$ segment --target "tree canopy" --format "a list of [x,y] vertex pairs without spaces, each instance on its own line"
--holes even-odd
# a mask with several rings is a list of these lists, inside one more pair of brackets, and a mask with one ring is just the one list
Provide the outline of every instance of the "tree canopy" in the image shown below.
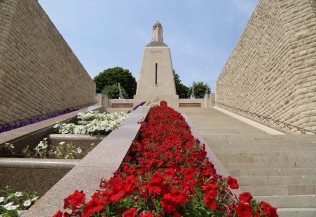
[[[95,76],[93,80],[95,81],[96,85],[96,90],[97,94],[102,92],[104,88],[108,87],[108,88],[113,85],[117,85],[119,82],[121,86],[126,92],[128,97],[126,98],[133,98],[133,97],[136,93],[137,84],[136,80],[133,76],[129,70],[121,68],[122,67],[115,67],[113,68],[109,68],[100,73],[98,74],[100,75]],[[114,90],[115,88],[114,86],[109,89]]]
[[179,95],[179,98],[187,98],[188,96],[188,92],[189,88],[183,84],[182,85],[179,75],[174,71],[176,70],[173,70],[175,82],[176,90],[177,95]]
[[[111,99],[118,99],[120,96],[118,85],[114,84],[113,85],[109,85],[105,86],[103,90],[102,89],[102,94],[106,94]],[[122,97],[127,98],[128,98],[128,95],[123,87],[121,87]]]
[[[209,85],[203,82],[196,82],[194,85],[194,92],[195,98],[204,98],[204,97],[207,91],[208,95],[211,91]],[[190,97],[192,93],[192,87],[190,87],[188,92],[187,96]]]

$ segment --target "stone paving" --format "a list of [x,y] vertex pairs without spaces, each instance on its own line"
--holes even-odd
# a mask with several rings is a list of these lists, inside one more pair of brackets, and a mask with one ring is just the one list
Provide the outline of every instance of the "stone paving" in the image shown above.
[[273,206],[278,207],[278,214],[282,217],[304,217],[316,217],[316,139],[315,135],[271,135],[214,109],[192,108],[181,108],[177,110],[186,115],[213,151],[230,174],[238,179],[241,191],[249,191],[256,199],[270,202]]

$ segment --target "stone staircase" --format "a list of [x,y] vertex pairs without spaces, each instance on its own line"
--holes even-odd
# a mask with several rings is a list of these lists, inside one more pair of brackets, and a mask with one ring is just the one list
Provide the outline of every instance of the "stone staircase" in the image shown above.
[[266,133],[218,111],[213,109],[181,109],[178,110],[187,115],[197,130],[203,137],[208,144],[231,175],[237,178],[240,185],[240,191],[249,191],[259,201],[267,201],[273,206],[277,207],[279,216],[284,217],[316,217],[316,135],[271,135]]

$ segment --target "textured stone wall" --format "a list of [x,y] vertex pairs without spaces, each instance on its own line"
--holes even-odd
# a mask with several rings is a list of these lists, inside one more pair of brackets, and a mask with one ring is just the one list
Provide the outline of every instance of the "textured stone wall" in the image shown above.
[[93,103],[95,100],[95,84],[58,31],[48,17],[39,4],[37,0],[0,0],[0,125],[9,122],[54,112],[69,108]]
[[296,128],[289,128],[282,124],[271,121],[260,119],[256,115],[244,112],[247,111],[306,129],[316,131],[316,11],[316,0],[260,0],[258,5],[232,53],[222,71],[216,83],[216,98],[217,106],[227,109],[239,114],[271,126],[276,127],[288,132],[301,132]]

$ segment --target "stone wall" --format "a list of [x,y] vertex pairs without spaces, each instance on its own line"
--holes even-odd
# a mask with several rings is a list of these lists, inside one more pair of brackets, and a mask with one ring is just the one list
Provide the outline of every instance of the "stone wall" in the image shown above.
[[[285,1],[277,0],[260,0],[258,5],[232,53],[222,71],[216,83],[216,101],[218,106],[263,123],[270,126],[275,127],[288,132],[301,132],[296,127],[288,127],[278,122],[279,121],[309,130],[316,131],[316,14],[315,10],[316,6],[315,0],[289,0]],[[274,121],[264,119],[259,115],[274,119]]]
[[1,0],[0,3],[0,104],[0,125],[10,122],[40,115],[51,113],[73,107],[94,103],[95,101],[95,84],[65,41],[49,18],[39,4],[37,0]]

